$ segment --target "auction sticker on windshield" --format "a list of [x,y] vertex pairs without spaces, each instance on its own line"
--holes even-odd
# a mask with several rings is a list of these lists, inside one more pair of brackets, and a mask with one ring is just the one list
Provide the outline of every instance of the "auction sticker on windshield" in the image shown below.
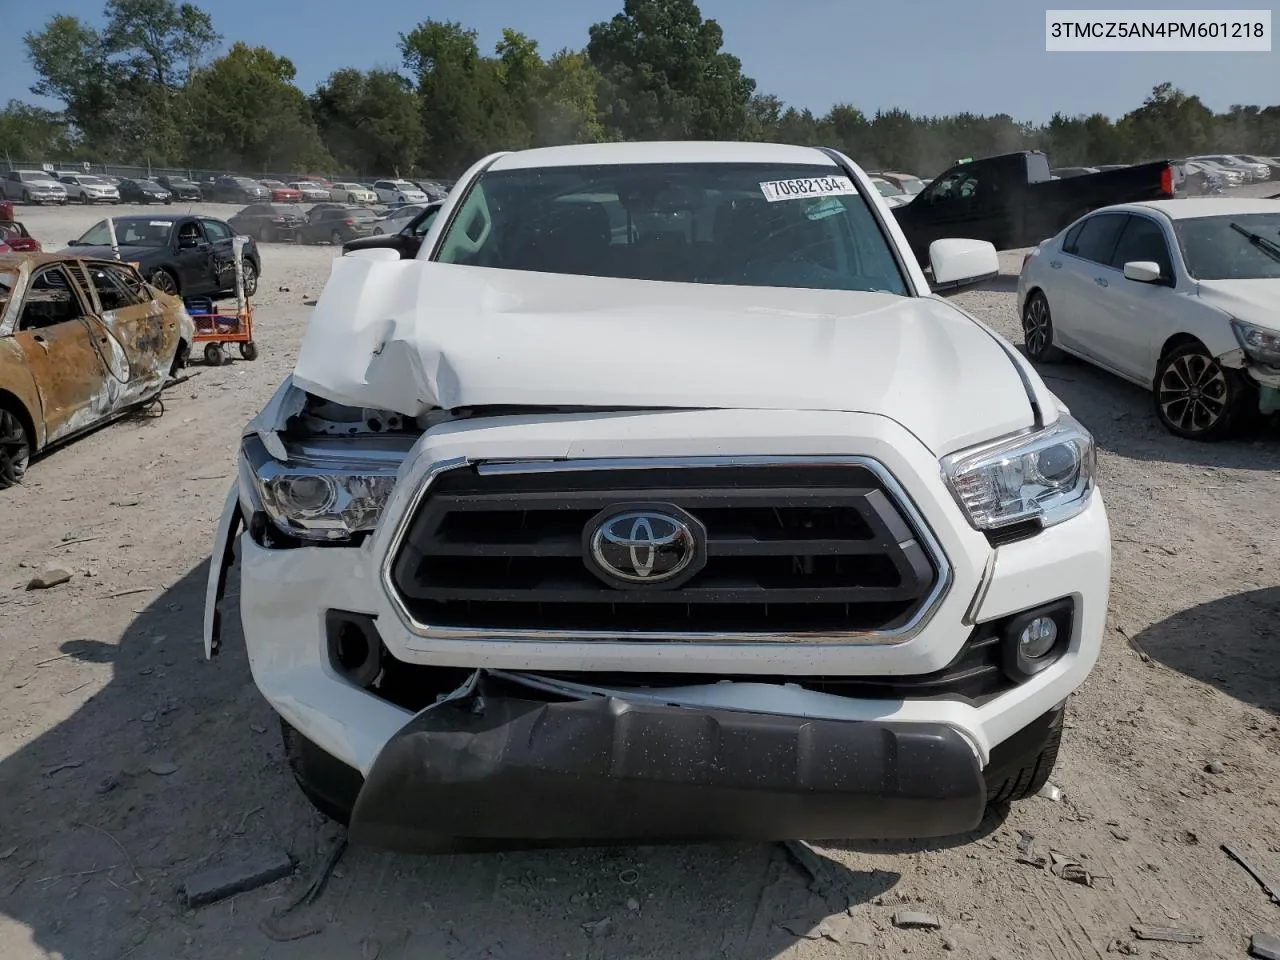
[[849,178],[841,176],[816,177],[767,182],[761,182],[760,187],[766,200],[772,202],[784,200],[846,195],[857,195],[857,189]]

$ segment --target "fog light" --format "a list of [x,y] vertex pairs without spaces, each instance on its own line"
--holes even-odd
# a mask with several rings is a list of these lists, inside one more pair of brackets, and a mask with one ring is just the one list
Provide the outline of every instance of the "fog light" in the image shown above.
[[1002,634],[1001,649],[1001,667],[1006,676],[1017,684],[1053,666],[1066,651],[1072,634],[1074,615],[1074,601],[1069,597],[1022,612],[1002,621],[998,628]]
[[1057,625],[1051,617],[1039,616],[1034,619],[1023,628],[1019,636],[1018,645],[1020,654],[1030,660],[1038,659],[1052,650],[1056,643],[1058,635]]

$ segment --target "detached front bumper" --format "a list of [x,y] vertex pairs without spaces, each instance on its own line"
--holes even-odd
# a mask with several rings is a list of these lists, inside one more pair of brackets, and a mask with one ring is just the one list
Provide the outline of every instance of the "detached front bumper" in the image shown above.
[[904,838],[952,835],[974,829],[983,815],[987,791],[971,744],[954,729],[942,724],[838,721],[725,710],[695,709],[605,697],[548,702],[502,678],[477,671],[463,693],[417,714],[382,749],[357,799],[350,826],[353,842],[412,852],[441,852],[506,841],[549,842]]

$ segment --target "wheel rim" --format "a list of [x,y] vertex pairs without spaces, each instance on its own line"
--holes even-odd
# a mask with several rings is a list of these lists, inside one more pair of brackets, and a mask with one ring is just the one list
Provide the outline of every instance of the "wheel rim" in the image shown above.
[[0,483],[13,484],[20,481],[25,473],[30,454],[29,442],[24,428],[17,416],[8,411],[0,411]]
[[162,292],[169,294],[176,294],[177,290],[176,284],[172,276],[165,271],[158,271],[151,276],[151,284]]
[[1224,371],[1213,358],[1200,354],[1183,354],[1173,359],[1164,369],[1158,385],[1158,403],[1165,420],[1186,433],[1199,433],[1212,429],[1222,418],[1228,406],[1228,385]]
[[1048,343],[1050,336],[1050,320],[1046,301],[1041,297],[1037,296],[1031,300],[1026,309],[1023,322],[1024,338],[1028,351],[1034,355],[1040,355]]

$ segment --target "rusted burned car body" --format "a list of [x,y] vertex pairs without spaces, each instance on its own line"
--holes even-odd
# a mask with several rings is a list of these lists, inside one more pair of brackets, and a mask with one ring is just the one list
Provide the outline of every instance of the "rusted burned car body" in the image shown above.
[[184,361],[195,331],[181,301],[151,288],[131,264],[55,254],[13,254],[0,256],[0,489],[20,480],[30,456],[102,424],[157,396],[173,368]]

